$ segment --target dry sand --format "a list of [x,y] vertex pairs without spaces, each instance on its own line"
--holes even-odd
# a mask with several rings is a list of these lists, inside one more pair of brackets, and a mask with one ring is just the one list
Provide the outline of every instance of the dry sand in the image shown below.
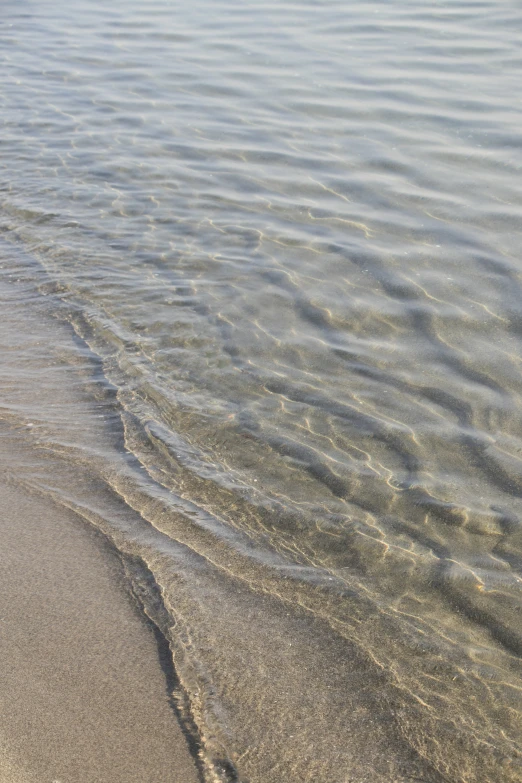
[[168,698],[166,680],[160,665],[155,634],[142,618],[126,590],[119,560],[105,545],[101,537],[68,512],[5,481],[0,481],[0,681],[0,783],[193,783],[198,780],[195,765]]

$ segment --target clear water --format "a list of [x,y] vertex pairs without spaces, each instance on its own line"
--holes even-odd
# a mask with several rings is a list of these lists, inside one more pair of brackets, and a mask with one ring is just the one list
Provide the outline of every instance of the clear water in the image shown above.
[[[195,0],[191,3],[81,0],[59,3],[6,2],[0,24],[0,166],[3,470],[72,508],[103,530],[120,551],[137,596],[170,643],[180,687],[177,699],[199,750],[202,779],[259,783],[509,782],[522,780],[522,634],[520,590],[522,582],[522,358],[521,153],[522,10],[512,0],[364,2]],[[9,444],[15,441],[25,457],[10,461]]]

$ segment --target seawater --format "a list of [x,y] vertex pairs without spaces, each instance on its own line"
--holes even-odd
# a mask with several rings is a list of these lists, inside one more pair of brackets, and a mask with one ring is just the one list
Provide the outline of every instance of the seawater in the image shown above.
[[120,553],[135,597],[170,645],[179,715],[196,749],[202,780],[248,783],[407,783],[508,783],[522,780],[522,526],[522,381],[521,143],[522,13],[519,2],[476,0],[338,2],[334,0],[195,0],[191,3],[79,0],[63,3],[4,0],[0,25],[0,259],[3,471],[70,508],[103,531]]

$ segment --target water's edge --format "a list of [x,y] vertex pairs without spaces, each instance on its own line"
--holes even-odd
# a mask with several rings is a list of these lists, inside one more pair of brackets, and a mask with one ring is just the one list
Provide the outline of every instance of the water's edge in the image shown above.
[[196,0],[182,7],[169,0],[19,4],[7,0],[0,32],[2,150],[0,154],[0,439],[0,467],[12,479],[70,509],[112,542],[123,562],[134,594],[172,660],[165,672],[203,780],[252,783],[522,783],[522,300],[519,88],[522,68],[522,15],[515,0],[355,1],[277,0]]
[[[162,485],[146,484],[136,474],[148,465],[130,453],[116,386],[105,375],[102,360],[77,331],[71,332],[71,305],[52,292],[61,289],[34,260],[13,246],[11,277],[3,292],[10,291],[12,323],[9,328],[20,334],[19,309],[23,302],[26,328],[32,307],[41,329],[45,313],[59,315],[60,322],[51,323],[53,363],[58,358],[59,376],[49,379],[47,359],[38,354],[42,367],[31,366],[31,375],[44,369],[47,387],[37,401],[29,388],[25,400],[16,399],[16,406],[4,405],[3,417],[17,437],[29,444],[28,465],[16,467],[17,479],[71,509],[103,533],[120,553],[134,593],[170,648],[180,687],[174,695],[180,719],[200,760],[201,774],[210,781],[258,780],[242,773],[242,755],[236,747],[257,741],[256,730],[238,742],[236,730],[227,730],[228,718],[244,699],[248,709],[249,689],[257,701],[259,683],[248,682],[232,696],[216,690],[217,670],[207,669],[208,621],[205,599],[209,599],[212,622],[218,617],[216,606],[233,611],[237,592],[244,592],[239,605],[244,613],[210,649],[227,681],[232,671],[230,659],[220,660],[220,645],[238,644],[237,632],[247,631],[254,616],[263,617],[279,655],[297,642],[301,668],[306,661],[314,636],[324,640],[334,631],[323,649],[320,645],[310,659],[310,671],[320,662],[338,680],[333,704],[328,704],[328,685],[315,674],[299,682],[292,695],[298,705],[309,688],[313,701],[321,694],[328,721],[340,716],[340,696],[349,719],[332,727],[332,771],[351,767],[358,780],[437,781],[452,780],[452,744],[460,766],[462,751],[477,759],[472,768],[476,780],[489,780],[501,764],[507,780],[518,780],[518,770],[509,763],[510,752],[476,741],[452,720],[445,731],[440,721],[451,717],[442,711],[430,727],[429,707],[411,697],[383,665],[382,652],[367,646],[372,637],[356,629],[374,622],[376,638],[387,632],[392,656],[418,645],[413,635],[403,641],[373,605],[352,589],[343,589],[346,610],[339,614],[339,595],[320,585],[333,577],[316,572],[309,588],[306,568],[281,559],[269,565],[258,560],[254,549],[239,555],[239,564],[224,562],[235,556],[229,544],[221,541],[223,527],[215,520],[217,539],[207,514],[187,525],[187,512],[194,513],[179,496],[164,497]],[[311,766],[305,752],[312,736],[305,730],[301,742],[269,747],[261,740],[258,751],[265,769],[260,779],[270,780],[271,753],[281,753],[283,766],[295,764],[296,752]],[[246,647],[252,659],[232,655],[240,679],[253,664],[260,665],[253,654],[269,657],[262,634],[255,632]],[[75,397],[72,408],[53,422],[55,411],[41,403],[63,393],[63,372]],[[277,691],[297,671],[293,662],[289,671],[278,658],[282,681],[276,683]],[[265,688],[277,666],[276,660],[261,676]],[[273,716],[267,715],[262,733],[274,731]],[[16,362],[24,356],[18,344]],[[355,749],[346,748],[348,735]],[[34,280],[39,279],[39,292],[34,289]],[[322,770],[325,761],[318,753]],[[289,713],[281,714],[287,724]],[[247,571],[242,565],[246,553]]]

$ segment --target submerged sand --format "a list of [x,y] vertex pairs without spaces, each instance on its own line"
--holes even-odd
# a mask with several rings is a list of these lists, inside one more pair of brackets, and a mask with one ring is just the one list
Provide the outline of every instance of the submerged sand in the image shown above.
[[100,535],[89,529],[70,512],[5,481],[0,481],[0,549],[3,563],[0,572],[0,645],[1,675],[0,700],[0,779],[5,783],[139,783],[195,783],[199,776],[172,708],[153,630],[144,622],[125,587],[120,561],[105,545]]

